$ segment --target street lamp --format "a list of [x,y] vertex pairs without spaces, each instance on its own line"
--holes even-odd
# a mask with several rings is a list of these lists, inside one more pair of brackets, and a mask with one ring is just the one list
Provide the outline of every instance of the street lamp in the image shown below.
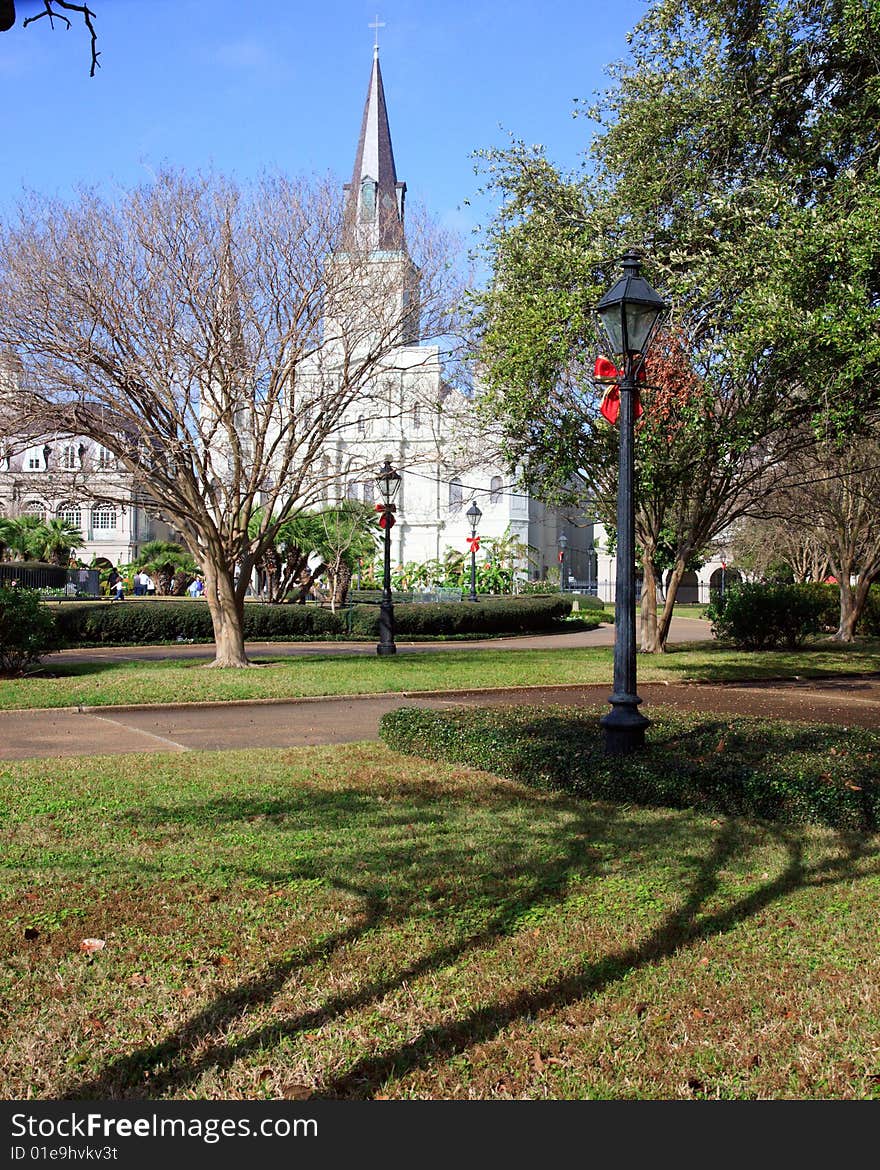
[[613,353],[623,358],[622,378],[619,383],[619,466],[617,508],[617,531],[613,694],[608,698],[612,708],[600,721],[605,733],[606,754],[627,754],[643,748],[649,719],[638,710],[635,623],[635,586],[634,427],[637,379],[641,373],[646,354],[667,308],[664,302],[642,276],[639,253],[626,251],[622,261],[624,274],[599,302],[596,311]]
[[565,593],[566,587],[565,564],[565,554],[568,542],[564,533],[561,533],[558,539],[559,552],[558,557],[560,568],[560,591]]
[[377,655],[389,655],[397,653],[394,638],[394,615],[391,584],[391,542],[390,531],[394,524],[395,500],[399,490],[401,478],[398,472],[391,465],[390,456],[386,456],[385,461],[376,478],[380,496],[382,502],[376,508],[380,511],[379,524],[384,532],[384,565],[382,598],[380,603],[379,626],[379,642],[377,646]]
[[591,539],[587,547],[587,593],[594,596],[598,594],[597,582],[596,578],[598,574],[594,572],[595,544]]
[[466,512],[466,516],[471,528],[471,536],[466,539],[470,548],[471,564],[469,601],[474,602],[478,601],[476,590],[476,577],[475,558],[476,552],[479,548],[479,538],[476,533],[482,513],[475,501]]

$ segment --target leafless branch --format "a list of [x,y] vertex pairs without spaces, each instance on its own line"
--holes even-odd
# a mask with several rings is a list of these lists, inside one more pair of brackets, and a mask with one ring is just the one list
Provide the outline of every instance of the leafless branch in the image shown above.
[[96,70],[99,66],[98,58],[100,54],[96,47],[97,43],[97,36],[93,22],[96,14],[85,4],[72,3],[67,0],[43,0],[43,11],[24,19],[22,27],[26,27],[44,17],[48,16],[50,25],[54,30],[54,21],[56,17],[64,22],[67,28],[72,27],[69,19],[56,9],[60,8],[81,14],[91,37],[91,60],[90,77],[94,76]]

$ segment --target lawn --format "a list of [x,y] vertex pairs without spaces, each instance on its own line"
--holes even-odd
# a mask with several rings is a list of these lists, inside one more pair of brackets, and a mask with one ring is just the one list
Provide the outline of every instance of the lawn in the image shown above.
[[[398,756],[380,744],[290,750],[34,761],[0,767],[3,1030],[0,1042],[0,1096],[6,1099],[514,1098],[867,1099],[880,1095],[877,1037],[880,1032],[880,838],[849,836],[818,828],[781,828],[720,816],[588,802],[525,787],[470,768]],[[87,938],[105,944],[91,953],[80,948]]]
[[[133,703],[140,704],[292,698],[306,696],[509,687],[527,685],[580,685],[612,682],[612,649],[608,647],[555,650],[446,650],[433,652],[400,650],[397,655],[382,658],[377,655],[310,654],[292,658],[260,659],[255,669],[222,671],[206,668],[204,660],[169,659],[165,661],[76,663],[54,656],[35,674],[21,679],[0,679],[0,710]],[[798,652],[743,652],[722,649],[714,642],[679,644],[663,655],[639,657],[639,681],[731,681],[766,678],[817,677],[838,674],[860,674],[880,671],[880,641],[874,638],[848,647],[822,640]]]

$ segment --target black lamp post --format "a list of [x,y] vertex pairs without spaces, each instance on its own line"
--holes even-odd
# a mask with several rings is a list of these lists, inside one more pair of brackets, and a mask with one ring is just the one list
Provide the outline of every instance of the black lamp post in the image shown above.
[[470,579],[470,592],[467,600],[477,603],[478,599],[476,589],[476,575],[475,558],[476,552],[479,547],[479,539],[477,535],[477,529],[482,513],[475,501],[471,503],[471,507],[467,510],[466,515],[471,528],[471,536],[467,539],[470,547],[471,564]]
[[595,556],[595,543],[591,540],[587,547],[587,593],[594,596],[598,594],[597,584],[597,574],[594,567],[596,565]]
[[613,694],[608,698],[612,709],[600,721],[605,733],[606,754],[628,754],[643,747],[649,719],[638,710],[635,622],[635,589],[634,426],[637,383],[646,355],[667,306],[641,275],[640,257],[636,251],[628,251],[623,258],[624,275],[601,299],[596,310],[613,353],[623,358],[622,377],[619,384],[620,406],[619,421],[619,469],[617,507],[617,533]]
[[560,592],[566,592],[566,586],[565,556],[568,540],[564,533],[559,536],[558,541],[559,553],[558,557],[560,568]]
[[384,531],[384,565],[382,598],[380,604],[379,627],[379,642],[377,646],[377,655],[388,655],[397,653],[394,638],[394,615],[391,584],[391,542],[390,531],[394,524],[395,500],[399,491],[401,476],[390,464],[390,457],[386,456],[384,465],[379,472],[376,479],[382,503],[379,523]]

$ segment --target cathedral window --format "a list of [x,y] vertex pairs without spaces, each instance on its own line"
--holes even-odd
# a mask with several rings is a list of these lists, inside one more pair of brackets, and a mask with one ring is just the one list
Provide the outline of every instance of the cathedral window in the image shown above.
[[76,448],[74,444],[66,444],[63,448],[61,461],[63,469],[68,471],[76,469],[78,465]]
[[101,531],[115,530],[117,526],[117,515],[115,507],[111,505],[101,504],[92,509],[92,530]]
[[100,469],[107,470],[113,466],[114,458],[111,452],[102,446],[98,446],[97,464]]
[[374,504],[375,495],[374,490],[375,486],[372,480],[367,480],[363,486],[363,499],[366,504]]
[[357,431],[359,435],[365,435],[366,431],[366,425],[365,421],[364,416],[359,416],[357,420]]
[[413,429],[420,429],[421,423],[420,407],[417,403],[413,409]]
[[36,501],[29,501],[23,505],[21,511],[23,515],[34,516],[38,517],[41,521],[45,521],[46,517],[46,507],[42,502]]
[[347,484],[346,491],[347,500],[357,500],[359,497],[359,486],[355,481],[351,481]]
[[76,528],[80,528],[82,523],[82,516],[80,507],[76,504],[63,504],[57,511],[57,518]]
[[490,485],[490,502],[496,505],[500,502],[502,497],[503,483],[502,477],[496,475],[491,478]]

